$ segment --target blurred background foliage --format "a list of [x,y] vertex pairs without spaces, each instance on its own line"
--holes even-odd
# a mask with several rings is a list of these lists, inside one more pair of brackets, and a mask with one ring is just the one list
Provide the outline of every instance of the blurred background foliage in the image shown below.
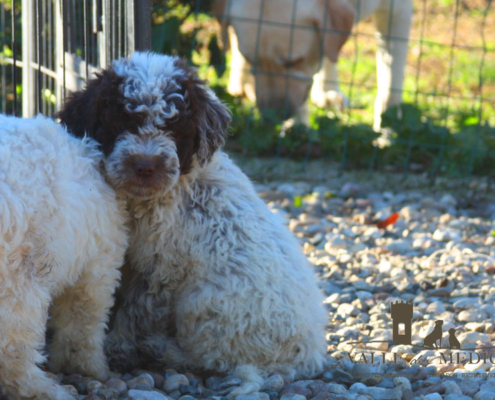
[[[213,0],[152,0],[152,46],[154,51],[182,56],[198,67],[199,73],[231,108],[233,116],[230,138],[227,142],[227,149],[244,157],[288,157],[303,161],[318,158],[339,162],[342,168],[360,168],[460,176],[495,175],[495,14],[491,0],[416,0],[404,89],[404,102],[399,113],[390,109],[383,117],[384,134],[378,134],[372,130],[374,97],[376,93],[375,31],[373,18],[362,21],[355,27],[354,34],[344,47],[339,63],[340,87],[351,103],[343,112],[310,106],[310,126],[295,125],[285,131],[274,113],[260,113],[253,103],[244,98],[230,96],[226,91],[229,75],[230,54],[221,45],[218,22],[211,14]],[[0,0],[6,24],[0,35],[1,42],[0,53],[3,57],[12,57],[11,24],[11,1]],[[0,69],[6,76],[5,85],[0,88],[6,93],[1,99],[11,113],[14,89],[21,97],[23,87],[12,88],[11,66],[0,60]],[[21,54],[20,0],[15,0],[16,9],[17,53]]]
[[[373,104],[376,88],[375,39],[375,32],[373,18],[363,21],[354,28],[355,36],[346,43],[339,61],[339,73],[343,92],[349,97],[350,107],[342,112],[320,109],[311,105],[311,127],[296,125],[286,131],[282,130],[282,122],[269,113],[261,115],[253,104],[242,98],[234,98],[227,93],[229,54],[224,52],[220,44],[218,22],[210,15],[212,0],[155,0],[153,4],[153,51],[181,55],[199,68],[200,75],[208,80],[219,96],[228,103],[233,113],[232,136],[228,142],[228,150],[241,153],[244,157],[259,156],[287,156],[302,160],[323,157],[340,162],[342,167],[380,169],[395,171],[439,173],[457,175],[483,174],[492,175],[495,171],[495,89],[495,29],[495,17],[490,0],[430,0],[416,1],[405,82],[404,101],[400,113],[390,109],[384,116],[385,139],[371,129]],[[458,27],[454,36],[454,23]]]

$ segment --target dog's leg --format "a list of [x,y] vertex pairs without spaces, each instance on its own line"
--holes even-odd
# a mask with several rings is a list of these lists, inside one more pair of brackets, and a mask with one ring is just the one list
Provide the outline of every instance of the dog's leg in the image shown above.
[[241,395],[248,394],[259,391],[264,383],[264,378],[263,378],[259,369],[252,365],[241,365],[235,369],[233,374],[242,380],[243,382],[240,386],[232,390],[229,394],[229,396],[234,397]]
[[330,107],[340,109],[347,107],[349,102],[345,95],[341,91],[338,78],[338,74],[336,64],[331,61],[326,57],[324,56],[321,69],[314,77],[311,93],[311,99],[314,104],[321,108],[325,108]]
[[405,66],[408,52],[408,42],[411,24],[411,20],[413,11],[412,4],[412,0],[404,0],[400,2],[396,1],[387,1],[388,9],[379,9],[376,13],[376,25],[379,36],[378,40],[377,63],[377,79],[378,89],[375,103],[374,116],[374,130],[379,131],[381,124],[381,115],[388,107],[402,103],[402,96]]
[[0,373],[3,388],[12,399],[21,399],[68,400],[73,398],[64,388],[58,385],[45,374],[37,365],[41,364],[46,360],[40,350],[43,348],[48,305],[49,305],[49,295],[47,290],[32,284],[33,278],[23,277],[16,277],[16,281],[8,288],[3,288],[0,300]]
[[60,296],[56,299],[52,308],[52,320],[56,330],[51,350],[50,364],[55,371],[76,372],[91,376],[103,381],[107,380],[110,376],[103,350],[103,344],[108,314],[113,302],[113,295],[120,273],[117,269],[108,268],[116,261],[103,258],[88,265],[74,287],[70,287]]
[[231,50],[231,60],[229,81],[227,91],[234,96],[242,96],[246,95],[251,101],[256,101],[256,96],[254,88],[254,79],[250,73],[250,65],[241,53],[239,47],[237,36],[232,26],[228,26],[228,34]]
[[144,361],[159,361],[169,353],[174,353],[175,348],[167,336],[170,329],[169,322],[170,309],[169,304],[171,296],[163,292],[158,295],[150,290],[147,279],[136,272],[132,272],[133,276],[128,285],[123,290],[123,297],[125,301],[117,308],[113,329],[107,337],[105,343],[105,351],[111,368],[118,371],[128,370],[139,367]]

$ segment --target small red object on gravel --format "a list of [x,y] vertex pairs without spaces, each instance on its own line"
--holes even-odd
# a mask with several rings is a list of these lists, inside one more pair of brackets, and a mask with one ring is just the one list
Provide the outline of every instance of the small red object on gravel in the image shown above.
[[392,225],[396,223],[399,217],[399,213],[397,212],[396,212],[384,220],[381,221],[376,224],[377,227],[381,229],[385,229],[387,226]]

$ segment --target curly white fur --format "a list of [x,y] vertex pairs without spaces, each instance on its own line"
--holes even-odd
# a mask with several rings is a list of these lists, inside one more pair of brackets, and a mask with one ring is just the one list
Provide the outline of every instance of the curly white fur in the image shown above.
[[50,362],[54,369],[91,375],[99,379],[108,378],[108,370],[102,349],[108,312],[113,302],[112,297],[120,276],[119,270],[127,244],[127,235],[124,226],[124,215],[119,209],[114,192],[105,182],[98,171],[102,156],[96,147],[96,143],[88,139],[80,140],[72,137],[61,127],[51,120],[41,117],[29,120],[0,116],[0,382],[11,398],[73,399],[65,390],[50,379],[37,365],[43,363],[45,357],[42,353],[48,310],[52,300],[51,318],[56,331],[50,353]]
[[[211,118],[200,137],[200,149],[193,159],[192,172],[164,182],[160,192],[150,198],[135,196],[126,191],[131,223],[130,247],[126,257],[131,281],[122,291],[124,303],[117,312],[114,329],[108,338],[106,349],[115,366],[130,365],[138,359],[155,359],[168,366],[197,368],[235,374],[246,381],[232,395],[260,390],[265,374],[278,372],[290,377],[309,377],[321,372],[325,363],[326,348],[324,334],[327,317],[322,305],[322,297],[312,270],[291,233],[258,197],[250,181],[222,151],[214,151],[209,162],[202,163],[201,149],[209,150],[202,142],[215,139],[215,114],[206,111]],[[107,161],[107,172],[116,186],[120,186],[119,175],[124,181],[128,178],[118,170],[126,168],[126,157],[137,152],[145,154],[148,147],[159,149],[166,160],[178,160],[172,135],[160,126],[175,115],[172,105],[168,102],[170,87],[179,85],[175,78],[184,74],[174,66],[175,57],[137,53],[130,59],[114,63],[114,70],[126,79],[122,89],[129,111],[138,110],[145,115],[145,123],[139,127],[139,134],[122,133]],[[220,105],[219,101],[210,90],[205,90],[206,107]],[[178,169],[178,161],[168,167]]]

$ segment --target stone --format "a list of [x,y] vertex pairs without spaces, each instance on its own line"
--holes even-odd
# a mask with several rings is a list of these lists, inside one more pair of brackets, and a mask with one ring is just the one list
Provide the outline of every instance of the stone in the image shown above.
[[[236,397],[236,400],[260,400],[256,393],[251,393],[253,394],[244,395],[240,395]],[[262,394],[265,394],[269,399],[269,396],[264,393]]]
[[220,389],[221,379],[217,377],[213,376],[206,379],[205,384],[207,389],[216,390]]
[[460,242],[461,240],[461,235],[457,230],[447,229],[437,229],[433,234],[432,238],[435,240],[442,242],[451,242],[449,241]]
[[111,378],[106,382],[106,386],[109,388],[112,388],[118,391],[118,392],[122,392],[126,390],[127,390],[127,383],[122,380],[115,378]]
[[346,198],[356,196],[361,190],[360,186],[359,185],[352,182],[346,182],[342,187],[339,194],[342,197]]
[[99,397],[95,394],[91,394],[89,395],[84,397],[80,395],[77,397],[78,399],[87,400],[101,400],[100,397]]
[[105,389],[100,389],[93,391],[93,394],[96,394],[100,399],[109,400],[113,400],[119,398],[119,393],[117,390],[109,388],[103,388]]
[[195,386],[191,385],[180,385],[179,387],[179,391],[180,393],[185,395],[186,394],[194,396],[198,396],[201,394],[199,389]]
[[220,384],[220,389],[225,389],[230,388],[236,386],[238,386],[242,384],[242,380],[236,377],[232,376],[227,376],[229,377],[224,378]]
[[487,314],[480,310],[472,309],[470,310],[465,310],[460,312],[458,316],[458,320],[462,322],[480,322],[484,321],[487,317]]
[[446,395],[453,394],[462,394],[462,391],[457,384],[453,381],[446,381],[442,383],[445,389],[445,393]]
[[[188,378],[184,375],[180,374],[176,374],[170,376],[166,378],[163,387],[165,392],[170,393],[178,390],[180,385],[186,385],[190,384]],[[129,388],[131,388],[130,385]]]
[[357,382],[350,386],[349,391],[352,392],[356,392],[358,393],[362,391],[367,389],[367,386],[362,383],[358,382]]
[[145,372],[138,375],[138,377],[143,379],[147,379],[149,384],[152,388],[156,386],[155,385],[154,379],[151,374]]
[[393,382],[396,387],[400,387],[405,390],[412,390],[411,384],[409,380],[405,377],[397,377],[393,379]]
[[276,374],[275,374],[266,379],[262,387],[262,389],[272,389],[278,392],[282,389],[284,385],[284,381],[282,377],[280,375]]
[[102,383],[98,381],[94,380],[92,381],[90,381],[87,385],[87,392],[90,393],[94,390],[101,389],[105,388],[106,386]]
[[78,395],[78,391],[77,390],[74,386],[70,385],[64,385],[64,389],[70,394],[74,396],[76,396]]
[[328,391],[331,393],[338,394],[346,394],[347,392],[347,390],[345,386],[340,384],[334,383],[333,382],[327,384]]
[[478,392],[480,388],[480,384],[478,380],[470,379],[461,379],[461,381],[457,383],[459,387],[464,395],[471,397],[472,397]]
[[438,393],[431,393],[425,396],[425,400],[442,400],[442,396]]
[[130,400],[168,400],[170,399],[166,396],[158,392],[154,391],[143,391],[133,389],[129,390],[127,394]]
[[149,383],[149,380],[145,378],[137,377],[132,379],[127,382],[127,385],[129,389],[133,389],[145,391],[153,389]]
[[269,397],[270,400],[278,400],[279,398],[279,393],[273,389],[264,389],[263,388],[262,393],[266,393]]
[[412,244],[410,241],[404,240],[396,240],[392,242],[385,246],[387,249],[400,254],[405,254],[409,252],[413,249]]
[[127,386],[129,389],[146,390],[150,390],[153,386],[150,382],[149,378],[145,376],[138,376],[134,378],[127,381]]
[[162,389],[164,384],[165,378],[162,374],[154,373],[150,375],[151,376],[154,382],[153,388],[154,387],[160,389]]
[[83,379],[82,375],[78,374],[72,374],[64,377],[62,381],[63,385],[72,385],[76,389],[78,393],[87,393],[87,387],[86,385],[83,381]]
[[315,380],[306,386],[306,387],[312,391],[312,396],[314,397],[321,393],[328,392],[329,392],[326,383],[321,380]]
[[495,392],[481,391],[474,395],[474,400],[495,400]]
[[440,202],[441,204],[447,207],[456,207],[457,205],[457,200],[450,194],[444,194],[440,200]]
[[286,394],[296,394],[301,395],[305,397],[310,398],[312,394],[311,390],[305,387],[300,386],[296,386],[293,384],[283,388],[280,392],[281,397],[282,396]]
[[431,313],[437,315],[439,315],[445,312],[446,312],[446,308],[442,301],[436,301],[429,304],[426,310],[427,313]]
[[299,394],[292,393],[288,393],[281,396],[280,400],[304,400],[308,399],[304,396]]
[[472,400],[472,398],[468,396],[466,396],[462,394],[452,393],[453,394],[446,395],[444,398],[444,400]]
[[479,342],[482,342],[487,343],[491,341],[491,339],[489,335],[478,332],[465,332],[463,333],[458,335],[457,337],[459,341],[462,345],[471,344],[475,344]]
[[182,395],[179,390],[176,390],[168,394],[169,397],[175,400],[178,400]]
[[353,305],[352,304],[344,303],[345,304],[340,304],[337,310],[337,313],[341,315],[345,318],[349,317],[357,317],[360,313],[358,309]]
[[402,394],[402,389],[397,387],[393,389],[388,389],[377,387],[366,387],[366,389],[361,389],[358,393],[372,396],[376,400],[401,400]]

